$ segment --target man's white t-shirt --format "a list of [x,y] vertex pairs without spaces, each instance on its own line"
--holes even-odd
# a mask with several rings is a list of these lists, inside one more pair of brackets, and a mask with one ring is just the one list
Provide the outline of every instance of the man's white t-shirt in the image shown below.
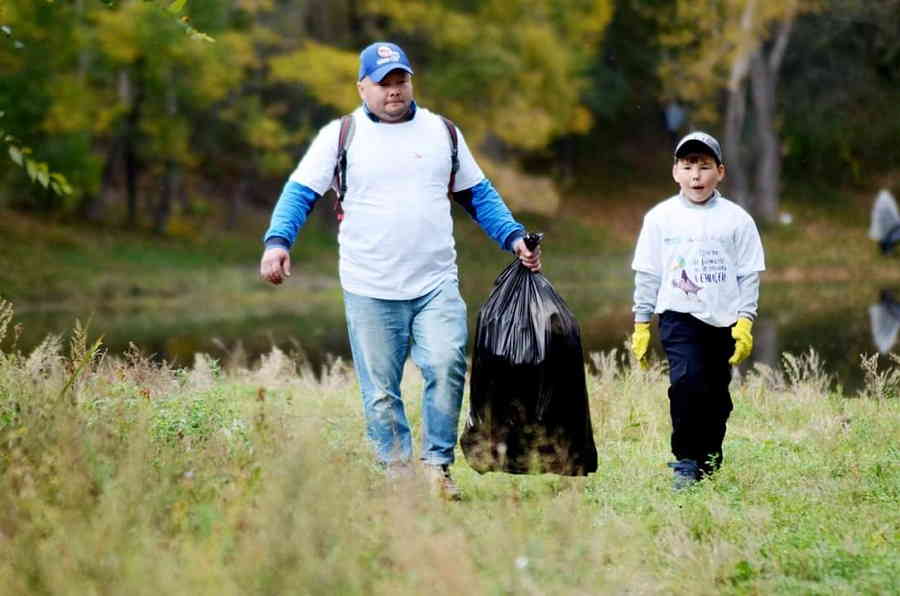
[[[359,107],[354,113],[355,131],[347,152],[347,192],[343,202],[344,217],[338,235],[340,258],[339,270],[342,287],[352,293],[380,299],[411,299],[423,296],[457,273],[453,225],[447,193],[451,170],[451,141],[447,128],[439,116],[423,108],[417,108],[413,120],[397,123],[375,123]],[[336,119],[321,130],[290,178],[322,195],[330,188],[336,163],[340,121]],[[462,135],[458,131],[458,156],[460,166],[455,178],[453,192],[472,188],[485,177],[471,154]]]
[[697,205],[678,194],[653,207],[645,216],[632,265],[632,269],[660,276],[661,283],[654,312],[661,313],[668,310],[690,314],[716,327],[730,326],[737,320],[740,297],[737,278],[765,270],[763,248],[757,228],[751,216],[742,208],[717,193],[706,204]]

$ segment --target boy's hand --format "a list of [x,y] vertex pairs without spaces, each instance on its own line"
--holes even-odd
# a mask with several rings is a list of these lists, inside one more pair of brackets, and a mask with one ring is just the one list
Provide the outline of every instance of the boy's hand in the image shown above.
[[733,365],[738,365],[750,355],[753,347],[753,339],[751,332],[753,322],[747,318],[741,316],[731,330],[732,337],[735,339],[735,350],[728,362]]
[[650,340],[650,323],[641,323],[635,322],[631,343],[631,351],[643,369],[646,369],[649,365],[647,361],[647,352]]

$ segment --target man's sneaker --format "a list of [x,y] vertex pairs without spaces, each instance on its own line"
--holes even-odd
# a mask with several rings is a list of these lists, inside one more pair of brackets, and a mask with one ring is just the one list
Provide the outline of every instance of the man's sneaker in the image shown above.
[[698,482],[700,478],[700,470],[696,461],[689,459],[683,459],[668,464],[669,467],[673,468],[673,490],[678,491],[684,490],[692,486]]
[[460,501],[461,497],[459,489],[451,477],[448,465],[434,465],[424,464],[425,477],[431,493],[444,499],[450,501]]

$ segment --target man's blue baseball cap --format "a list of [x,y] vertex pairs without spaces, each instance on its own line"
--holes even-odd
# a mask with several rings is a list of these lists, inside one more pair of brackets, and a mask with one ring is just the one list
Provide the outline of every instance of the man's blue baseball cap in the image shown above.
[[389,42],[376,42],[365,48],[360,54],[360,64],[358,81],[368,76],[374,82],[379,82],[390,72],[396,69],[403,70],[413,75],[410,63],[404,51],[396,44]]

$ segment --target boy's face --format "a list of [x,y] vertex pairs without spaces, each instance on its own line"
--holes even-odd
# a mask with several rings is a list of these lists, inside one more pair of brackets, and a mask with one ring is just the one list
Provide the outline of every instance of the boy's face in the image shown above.
[[678,159],[673,166],[673,178],[680,187],[682,194],[690,201],[696,203],[703,203],[711,197],[718,184],[725,178],[725,167],[721,164],[717,165],[715,159],[708,155],[699,153],[691,153]]

